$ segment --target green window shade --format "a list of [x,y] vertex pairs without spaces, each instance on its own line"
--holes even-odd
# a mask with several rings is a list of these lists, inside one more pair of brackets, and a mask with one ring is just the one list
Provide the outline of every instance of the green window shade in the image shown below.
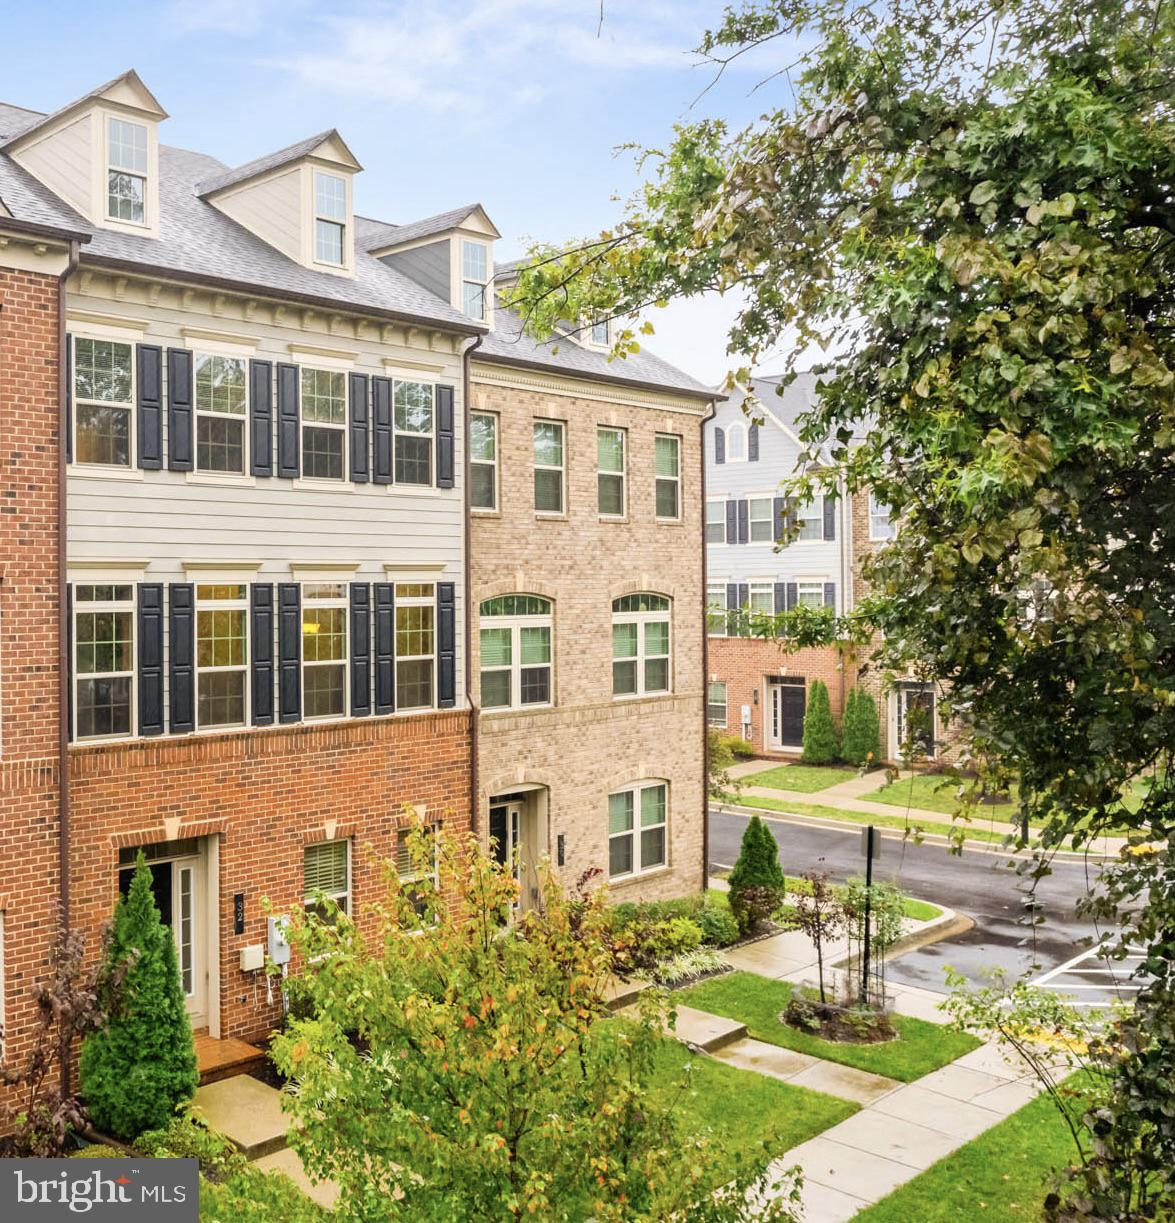
[[669,625],[665,622],[651,622],[644,625],[645,638],[645,653],[650,656],[667,655],[669,651]]
[[613,835],[631,831],[634,826],[634,796],[632,790],[609,796],[609,832]]
[[641,824],[642,828],[664,823],[666,810],[666,794],[664,786],[651,786],[641,790]]
[[669,437],[658,436],[655,443],[655,471],[658,476],[677,477],[679,470],[678,439]]
[[480,633],[480,644],[481,666],[485,668],[491,668],[509,666],[512,661],[511,629],[506,628],[482,629]]
[[520,629],[521,645],[521,661],[523,665],[544,664],[550,662],[550,629],[545,627],[525,628]]
[[637,624],[613,624],[613,658],[618,659],[635,657],[637,653]]
[[505,707],[511,705],[511,673],[507,669],[497,671],[482,671],[481,676],[481,691],[482,707],[487,709]]
[[599,429],[598,434],[598,466],[601,471],[610,472],[622,472],[624,467],[624,436],[622,431],[613,429]]
[[546,422],[536,422],[534,426],[534,462],[542,466],[553,467],[563,466],[563,430],[560,424]]
[[308,897],[320,891],[329,895],[337,894],[348,890],[348,843],[344,839],[318,843],[306,847],[304,851],[304,882],[305,892]]

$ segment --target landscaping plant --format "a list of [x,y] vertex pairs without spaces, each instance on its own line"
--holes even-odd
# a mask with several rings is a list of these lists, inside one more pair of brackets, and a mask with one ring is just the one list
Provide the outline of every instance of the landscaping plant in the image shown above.
[[785,897],[785,876],[779,860],[779,847],[769,828],[758,816],[751,816],[743,835],[739,856],[727,880],[731,910],[742,934],[754,933],[781,907]]
[[842,755],[846,761],[860,768],[865,768],[878,762],[880,755],[880,726],[876,702],[871,695],[854,686],[849,690],[843,720],[843,736]]
[[821,1003],[827,1003],[824,968],[826,945],[836,939],[845,928],[845,908],[838,892],[830,883],[828,873],[823,871],[806,872],[802,877],[807,885],[805,889],[797,891],[793,903],[793,918],[796,925],[811,941],[817,957],[818,990]]
[[809,687],[803,726],[802,745],[802,758],[805,763],[818,765],[834,763],[840,755],[840,744],[836,726],[832,714],[827,686],[820,680],[813,680]]
[[410,838],[409,853],[428,882],[409,893],[389,867],[386,899],[374,909],[370,937],[344,914],[294,913],[290,938],[306,965],[291,988],[312,1000],[308,1018],[294,1021],[273,1043],[275,1061],[290,1081],[286,1104],[294,1124],[290,1140],[311,1175],[336,1181],[341,1191],[333,1217],[341,1223],[371,1223],[393,1218],[437,1221],[519,1218],[616,1221],[792,1219],[787,1191],[766,1201],[768,1150],[745,1152],[732,1177],[729,1152],[683,1125],[670,1093],[650,1091],[667,1015],[661,990],[644,991],[632,1022],[612,1016],[606,994],[614,963],[615,920],[603,888],[566,895],[550,870],[541,871],[541,908],[515,912],[518,881],[483,852],[476,838],[428,837],[419,829]]
[[194,1097],[198,1078],[195,1051],[180,978],[175,943],[171,930],[163,923],[151,891],[151,873],[141,852],[129,891],[117,903],[107,949],[107,968],[129,963],[122,985],[120,1008],[104,1027],[88,1036],[83,1045],[80,1066],[82,1092],[95,1126],[125,1140],[166,1125],[178,1106]]

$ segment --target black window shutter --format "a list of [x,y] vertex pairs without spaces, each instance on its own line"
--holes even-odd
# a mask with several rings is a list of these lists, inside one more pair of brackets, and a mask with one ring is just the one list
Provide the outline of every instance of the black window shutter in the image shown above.
[[786,585],[786,610],[792,610],[797,606],[798,600],[798,583],[789,581]]
[[741,500],[737,503],[738,507],[738,535],[737,542],[740,544],[745,544],[749,542],[749,504],[747,500]]
[[[249,396],[251,463],[251,473],[255,476],[273,476],[273,366],[271,361],[251,360],[249,367]],[[272,592],[269,600],[272,606]]]
[[735,611],[739,609],[738,594],[738,585],[734,583],[728,583],[726,587],[726,606],[728,611]]
[[194,585],[177,583],[169,585],[169,728],[172,733],[184,733],[194,731],[195,725],[194,660],[195,628]]
[[67,680],[67,704],[65,714],[67,718],[67,735],[71,742],[74,737],[74,658],[72,604],[72,585],[67,584],[65,590],[66,637],[67,641],[66,656]]
[[774,613],[778,614],[787,610],[786,593],[786,584],[782,582],[776,582],[774,585]]
[[714,434],[715,464],[725,464],[725,432],[721,427],[715,426]]
[[751,423],[748,432],[748,461],[754,462],[759,460],[759,425],[756,423]]
[[784,537],[787,526],[787,503],[784,497],[774,497],[773,504],[774,542],[778,542]]
[[138,466],[143,469],[158,470],[162,468],[162,350],[159,346],[139,344],[137,348],[137,434]]
[[167,358],[168,392],[168,469],[175,471],[190,471],[194,469],[193,416],[193,355],[189,349],[168,349]]
[[726,526],[725,543],[735,545],[738,541],[738,502],[729,499],[726,503]]
[[372,382],[373,449],[373,482],[377,484],[390,484],[392,480],[393,463],[392,454],[392,380],[385,377],[373,377]]
[[370,481],[368,375],[352,373],[348,375],[350,480],[357,483],[366,483]]
[[138,670],[139,734],[145,736],[162,734],[164,729],[163,656],[164,625],[163,584],[139,584],[138,591]]
[[301,716],[300,668],[301,660],[301,625],[300,588],[297,583],[283,583],[278,585],[279,647],[279,721],[283,724],[298,722]]
[[438,633],[438,707],[450,708],[455,707],[456,651],[455,596],[455,583],[443,582],[437,585]]
[[823,537],[825,541],[836,540],[836,500],[834,496],[826,493],[823,497]]
[[395,632],[394,585],[390,583],[375,583],[374,588],[375,699],[374,710],[376,714],[388,714],[395,710],[395,676],[394,653]]
[[250,654],[252,721],[256,726],[268,726],[274,723],[274,593],[272,584],[257,583],[250,586]]
[[299,370],[296,365],[277,363],[277,398],[278,466],[277,473],[280,478],[296,478],[299,474]]
[[437,424],[436,471],[436,483],[438,488],[454,488],[454,387],[438,385],[436,389]]
[[371,652],[370,585],[366,583],[351,583],[350,588],[350,664],[351,686],[351,715],[356,716],[368,716],[371,712],[371,693],[370,674]]
[[63,423],[66,461],[73,462],[73,359],[72,336],[67,334],[65,338],[66,347],[65,408],[65,419]]
[[739,583],[737,587],[737,606],[741,608],[749,606],[749,583]]
[[828,582],[824,584],[824,607],[835,609],[836,603],[836,585],[832,582]]

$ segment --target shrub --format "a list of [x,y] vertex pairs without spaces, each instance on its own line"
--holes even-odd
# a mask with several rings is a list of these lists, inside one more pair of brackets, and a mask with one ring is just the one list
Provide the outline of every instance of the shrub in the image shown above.
[[166,1126],[141,1133],[132,1144],[133,1151],[149,1158],[196,1158],[199,1162],[203,1173],[222,1177],[243,1168],[247,1161],[228,1138],[212,1128],[201,1118],[189,1112],[175,1116]]
[[785,897],[785,877],[779,862],[779,851],[774,836],[759,816],[752,816],[743,835],[739,857],[728,879],[730,906],[741,932],[752,933],[777,910]]
[[839,756],[839,736],[832,716],[827,687],[821,680],[813,680],[810,686],[804,720],[802,760],[807,764],[832,764]]
[[877,763],[880,755],[880,727],[876,702],[869,694],[854,687],[849,692],[843,722],[843,756],[845,760],[859,767]]
[[704,946],[671,958],[658,964],[653,971],[654,980],[659,984],[670,986],[677,985],[728,970],[729,966],[717,949]]
[[725,737],[727,745],[733,756],[742,759],[748,759],[754,756],[754,747],[750,741],[738,735],[729,735]]
[[287,1223],[330,1223],[334,1215],[308,1198],[290,1178],[281,1173],[268,1173],[246,1164],[222,1181],[201,1178],[200,1197],[200,1218],[211,1223],[273,1223],[277,1220]]
[[738,924],[730,908],[729,901],[724,898],[720,902],[708,896],[696,914],[695,919],[702,931],[704,943],[718,947],[725,947],[737,941],[740,933]]
[[118,900],[107,953],[111,966],[131,961],[122,988],[122,1007],[103,1028],[89,1036],[83,1046],[80,1067],[81,1085],[94,1125],[119,1137],[133,1138],[147,1130],[161,1128],[169,1122],[177,1107],[194,1096],[198,1078],[195,1052],[179,974],[175,944],[170,930],[163,924],[151,893],[151,873],[141,853],[128,895]]

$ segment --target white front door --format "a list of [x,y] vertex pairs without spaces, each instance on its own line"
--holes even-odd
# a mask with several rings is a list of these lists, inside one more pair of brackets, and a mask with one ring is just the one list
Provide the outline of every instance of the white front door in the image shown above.
[[[896,758],[908,755],[912,749],[915,754],[931,759],[935,757],[936,741],[936,718],[935,695],[933,686],[920,684],[903,684],[897,688],[893,695],[891,724],[893,735],[892,755]],[[908,735],[912,742],[906,743]]]

